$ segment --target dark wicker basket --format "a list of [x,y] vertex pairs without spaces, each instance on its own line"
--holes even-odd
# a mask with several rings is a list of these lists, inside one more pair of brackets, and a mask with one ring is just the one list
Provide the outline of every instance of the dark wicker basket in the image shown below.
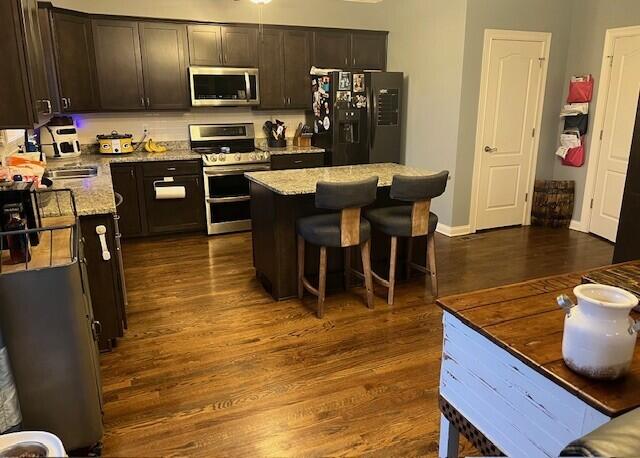
[[575,181],[552,181],[536,180],[534,190],[532,214],[532,225],[537,226],[560,228],[569,228],[573,214],[575,195]]

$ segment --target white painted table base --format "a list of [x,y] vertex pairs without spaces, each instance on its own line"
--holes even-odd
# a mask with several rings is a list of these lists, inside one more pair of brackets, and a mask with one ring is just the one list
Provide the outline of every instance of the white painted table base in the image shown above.
[[[595,409],[564,388],[529,367],[514,356],[461,321],[446,310],[443,317],[444,336],[440,386],[440,394],[471,423],[508,456],[545,457],[557,457],[566,445],[608,422],[610,418]],[[442,415],[439,457],[458,457],[459,431]]]

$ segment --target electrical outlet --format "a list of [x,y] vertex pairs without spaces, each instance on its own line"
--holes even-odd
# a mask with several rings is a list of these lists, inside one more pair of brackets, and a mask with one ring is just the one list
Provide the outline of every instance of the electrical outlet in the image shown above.
[[145,134],[149,134],[149,130],[150,130],[148,125],[144,124],[143,127],[143,133]]

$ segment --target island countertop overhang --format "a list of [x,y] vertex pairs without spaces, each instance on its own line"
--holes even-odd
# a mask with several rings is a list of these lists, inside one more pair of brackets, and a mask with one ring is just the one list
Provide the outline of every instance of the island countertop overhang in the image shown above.
[[392,163],[383,163],[381,164],[369,164],[346,166],[305,169],[270,171],[250,172],[244,173],[247,179],[268,189],[277,194],[288,196],[311,194],[316,193],[316,186],[319,181],[338,182],[349,182],[362,180],[374,176],[379,176],[378,188],[390,186],[395,175],[419,176],[433,175],[435,172],[423,169]]

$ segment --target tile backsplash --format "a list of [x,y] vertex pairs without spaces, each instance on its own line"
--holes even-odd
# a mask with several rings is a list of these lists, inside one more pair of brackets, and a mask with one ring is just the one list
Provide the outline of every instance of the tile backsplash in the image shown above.
[[78,114],[73,116],[75,121],[81,144],[95,143],[97,134],[107,134],[115,130],[122,133],[131,133],[134,137],[134,141],[138,141],[142,137],[144,129],[148,129],[151,137],[158,141],[182,141],[189,140],[188,125],[193,124],[226,123],[254,123],[256,138],[265,138],[262,128],[265,121],[278,119],[286,123],[288,136],[293,136],[299,123],[305,121],[305,115],[304,111],[275,112],[271,111],[256,111],[246,108],[219,108],[214,110],[186,112],[121,113]]

